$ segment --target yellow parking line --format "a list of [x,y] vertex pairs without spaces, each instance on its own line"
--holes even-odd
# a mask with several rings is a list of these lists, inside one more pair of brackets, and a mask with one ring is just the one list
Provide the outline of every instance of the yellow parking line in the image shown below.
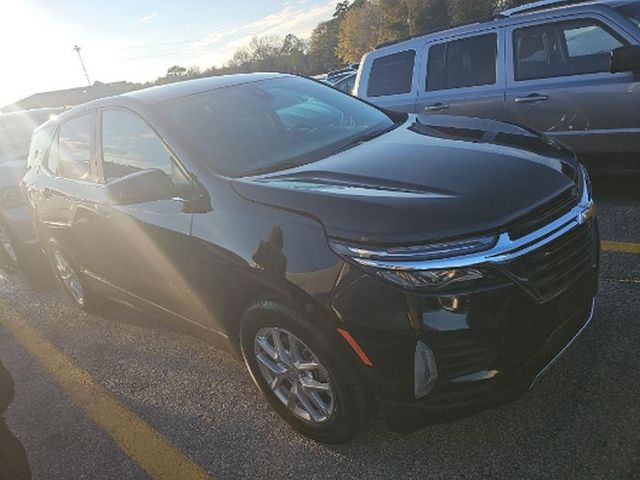
[[210,479],[207,473],[191,461],[171,444],[156,430],[130,410],[125,405],[97,383],[89,374],[80,368],[70,359],[34,330],[23,323],[17,313],[4,311],[0,316],[0,321],[16,338],[29,354],[41,363],[77,404],[102,428],[107,432],[127,455],[140,465],[152,479],[179,479],[183,480],[202,479]]
[[602,251],[614,252],[629,253],[633,253],[640,254],[640,243],[615,242],[611,241],[601,241]]

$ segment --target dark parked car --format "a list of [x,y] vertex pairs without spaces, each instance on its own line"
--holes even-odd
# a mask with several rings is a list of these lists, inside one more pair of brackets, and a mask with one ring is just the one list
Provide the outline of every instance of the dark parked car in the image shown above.
[[598,268],[598,235],[587,175],[570,151],[546,137],[504,123],[460,117],[391,115],[341,92],[298,76],[257,74],[202,79],[148,89],[97,101],[67,112],[34,133],[34,144],[50,146],[34,150],[23,185],[45,247],[70,298],[82,309],[95,309],[106,296],[182,322],[241,357],[272,407],[299,432],[326,443],[348,441],[378,405],[391,429],[408,430],[425,423],[439,422],[519,397],[592,319]]
[[354,90],[359,64],[352,64],[342,69],[329,72],[325,77],[316,77],[316,79],[348,94],[354,94]]
[[339,80],[332,84],[333,87],[344,92],[349,94],[353,94],[355,84],[356,76],[356,72],[342,76]]
[[44,279],[43,267],[47,269],[47,264],[42,255],[29,213],[19,194],[19,184],[26,171],[30,143],[33,131],[40,125],[55,115],[62,112],[63,108],[42,108],[38,109],[9,113],[0,115],[0,254],[3,258],[5,265],[12,269],[20,267],[29,279],[38,283]]

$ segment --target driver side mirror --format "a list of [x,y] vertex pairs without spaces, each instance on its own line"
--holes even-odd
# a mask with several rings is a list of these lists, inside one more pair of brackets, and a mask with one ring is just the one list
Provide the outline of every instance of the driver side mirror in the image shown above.
[[611,52],[611,60],[610,69],[611,73],[632,72],[637,74],[640,73],[640,46],[636,45],[629,46],[626,46],[615,49]]
[[158,169],[147,169],[113,181],[107,185],[107,194],[111,201],[116,205],[128,205],[168,199],[172,198],[176,192],[176,188],[170,176]]

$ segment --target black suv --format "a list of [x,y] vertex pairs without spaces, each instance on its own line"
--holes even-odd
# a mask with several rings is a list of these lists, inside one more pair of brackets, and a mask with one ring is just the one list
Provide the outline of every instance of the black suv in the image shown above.
[[523,393],[591,320],[597,283],[598,235],[587,175],[572,153],[554,141],[518,127],[494,121],[441,116],[431,118],[391,114],[314,81],[290,75],[256,74],[202,79],[153,88],[98,101],[70,110],[34,133],[30,168],[22,183],[44,247],[70,298],[82,309],[96,309],[105,296],[183,322],[241,357],[273,408],[297,430],[325,443],[347,441],[378,406],[391,429],[408,430],[425,423],[439,422],[512,399]]

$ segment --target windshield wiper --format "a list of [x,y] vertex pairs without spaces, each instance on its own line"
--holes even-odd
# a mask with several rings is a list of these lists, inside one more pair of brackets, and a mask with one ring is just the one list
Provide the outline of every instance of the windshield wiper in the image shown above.
[[361,135],[342,145],[332,153],[336,154],[352,148],[378,137],[392,130],[398,126],[396,123],[390,126],[382,129],[375,130],[371,132]]
[[292,168],[303,165],[306,162],[302,162],[299,160],[291,160],[293,161],[282,162],[272,165],[258,168],[244,172],[240,175],[237,176],[238,178],[245,177],[268,174]]

